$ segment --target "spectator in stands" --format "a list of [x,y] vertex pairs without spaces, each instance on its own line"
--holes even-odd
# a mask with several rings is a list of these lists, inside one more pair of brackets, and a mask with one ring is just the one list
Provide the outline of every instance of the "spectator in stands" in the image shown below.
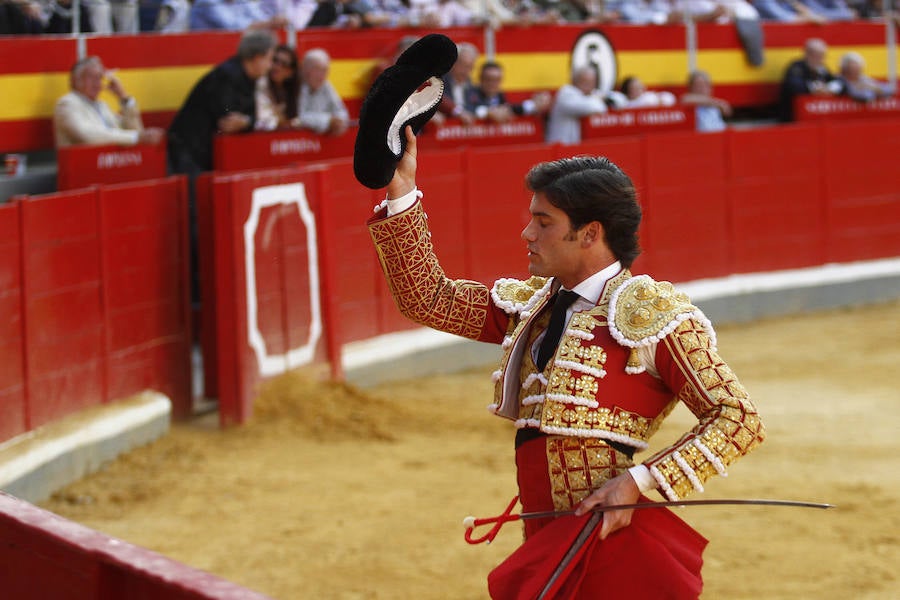
[[[53,118],[56,147],[84,144],[101,145],[105,144],[132,145],[140,143],[157,144],[163,139],[164,131],[158,128],[143,128],[140,114],[136,100],[126,92],[122,84],[114,74],[106,70],[99,57],[93,56],[77,61],[70,71],[71,91],[59,99],[55,105]],[[107,104],[98,98],[104,89],[115,95],[119,102],[120,112],[115,114]]]
[[155,23],[154,30],[163,33],[176,33],[185,32],[190,30],[190,23],[191,5],[188,0],[163,0],[160,6]]
[[250,29],[243,34],[238,45],[236,55],[221,63],[205,74],[196,84],[175,116],[169,129],[168,144],[169,172],[187,175],[189,195],[191,296],[193,305],[200,304],[200,294],[197,240],[197,214],[195,188],[195,181],[200,172],[213,170],[213,143],[217,133],[231,134],[253,130],[256,116],[255,92],[257,79],[266,75],[271,68],[277,40],[272,32],[266,29]]
[[549,115],[545,137],[548,143],[576,144],[581,141],[581,120],[585,117],[606,112],[607,108],[603,96],[597,88],[597,73],[592,67],[581,67],[573,71],[570,84],[563,85],[556,95]]
[[269,18],[282,17],[297,30],[301,30],[307,27],[311,18],[318,7],[318,3],[314,0],[260,0],[262,12]]
[[333,86],[328,80],[330,65],[330,57],[324,49],[314,48],[305,53],[302,60],[298,115],[292,122],[293,126],[311,130],[319,134],[340,135],[346,131],[349,125],[349,114],[342,100]]
[[[445,117],[458,118],[465,124],[473,123],[475,116],[465,109],[465,99],[468,88],[472,86],[471,75],[479,55],[477,48],[469,42],[458,43],[458,57],[450,71],[443,76],[444,92],[438,112]],[[440,123],[440,117],[436,120]]]
[[503,69],[499,62],[487,61],[481,65],[479,77],[479,85],[470,87],[467,91],[465,101],[465,109],[480,119],[500,123],[510,121],[517,116],[543,114],[548,110],[553,98],[546,92],[535,94],[531,99],[527,99],[520,103],[509,103],[502,89]]
[[810,12],[819,16],[828,21],[844,21],[856,19],[856,14],[849,8],[844,0],[798,0],[799,3],[807,8]]
[[[508,24],[515,24],[519,23],[519,18],[515,12],[509,8],[500,0],[459,0],[459,4],[470,14],[470,24],[489,23],[495,27],[497,27]],[[442,3],[448,0],[441,0]]]
[[267,76],[261,77],[256,81],[256,116],[255,129],[268,131],[290,127],[291,121],[297,117],[297,113],[300,81],[297,56],[293,49],[285,45],[279,45],[275,50],[271,68]]
[[[72,8],[72,0],[53,0],[48,8],[49,12],[44,32],[51,34],[73,33],[73,24],[74,12]],[[79,14],[79,32],[92,32],[93,30],[89,14],[87,10],[81,10]]]
[[265,75],[271,69],[276,39],[270,31],[252,29],[244,33],[239,43],[236,55],[218,65],[201,78],[191,91],[176,115],[169,129],[169,159],[171,171],[195,176],[202,171],[210,171],[213,167],[213,138],[218,133],[235,133],[253,130],[256,114],[255,92],[257,79]]
[[695,106],[696,130],[702,132],[712,132],[724,130],[726,126],[724,119],[732,115],[732,107],[726,100],[714,97],[711,79],[708,72],[698,70],[690,73],[687,83],[687,91],[680,99],[682,104]]
[[263,10],[258,0],[193,0],[190,16],[190,30],[219,30],[242,31],[252,28],[257,29],[274,29],[287,26],[287,20],[282,16],[268,16]]
[[852,51],[844,54],[840,61],[840,74],[839,79],[842,84],[842,94],[861,102],[867,102],[894,95],[896,89],[888,83],[878,81],[864,74],[865,62],[861,55]]
[[352,29],[364,27],[376,27],[386,25],[390,22],[390,15],[379,10],[368,0],[319,0],[318,4],[306,26],[310,28],[321,27],[348,28]]
[[670,21],[671,5],[667,0],[612,0],[607,3],[608,8],[618,13],[623,22],[635,25],[665,24]]
[[13,35],[20,34],[33,35],[42,33],[44,29],[44,16],[40,5],[35,2],[25,2],[9,0],[0,0],[0,35]]
[[745,0],[673,0],[670,17],[670,23],[684,20],[685,13],[690,14],[692,20],[696,22],[714,22],[723,23],[738,19],[759,19],[759,13]]
[[811,38],[806,41],[804,49],[804,57],[790,64],[785,72],[781,85],[778,114],[780,120],[787,122],[793,120],[793,106],[794,100],[797,96],[810,94],[817,95],[835,95],[841,91],[841,85],[826,67],[825,62],[827,51],[827,44],[819,38]]
[[675,105],[675,95],[666,91],[654,91],[648,90],[642,80],[635,76],[628,76],[623,79],[619,89],[609,93],[607,99],[613,107],[618,109],[629,108],[643,108]]
[[796,0],[753,0],[753,5],[759,13],[761,18],[767,20],[773,20],[783,22],[800,22],[825,23],[825,18],[811,10],[810,8]]

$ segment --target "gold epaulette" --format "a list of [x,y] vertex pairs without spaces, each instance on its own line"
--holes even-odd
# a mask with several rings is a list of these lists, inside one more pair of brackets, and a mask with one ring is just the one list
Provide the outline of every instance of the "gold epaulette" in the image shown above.
[[714,348],[715,335],[710,322],[697,307],[693,305],[687,295],[676,291],[669,281],[655,281],[647,275],[640,275],[629,279],[613,292],[610,298],[609,315],[609,329],[614,338],[622,345],[633,348],[639,348],[661,340],[667,335],[674,331],[679,324],[688,319],[696,319],[709,333]]
[[491,291],[491,295],[495,304],[510,315],[520,314],[532,310],[549,291],[550,282],[548,278],[533,276],[524,281],[516,279],[503,278],[496,281]]

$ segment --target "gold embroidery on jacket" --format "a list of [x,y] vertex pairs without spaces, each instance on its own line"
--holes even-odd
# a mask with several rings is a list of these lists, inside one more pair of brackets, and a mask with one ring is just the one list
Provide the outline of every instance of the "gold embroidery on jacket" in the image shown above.
[[570,510],[606,481],[617,476],[633,465],[630,459],[607,445],[601,439],[551,436],[547,439],[546,448],[552,497],[555,510]]
[[412,209],[371,224],[369,230],[398,308],[406,317],[416,322],[433,328],[469,338],[477,338],[484,326],[490,300],[488,287],[477,282],[465,280],[452,280],[446,277],[434,253],[422,205],[417,203]]

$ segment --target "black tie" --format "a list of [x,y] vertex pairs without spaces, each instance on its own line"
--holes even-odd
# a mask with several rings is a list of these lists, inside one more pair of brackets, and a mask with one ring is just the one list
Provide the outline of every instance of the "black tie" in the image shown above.
[[577,293],[568,290],[560,289],[557,294],[553,304],[550,321],[547,329],[538,351],[536,367],[541,371],[546,367],[547,363],[554,353],[562,335],[563,330],[566,323],[566,313],[568,308],[580,297]]

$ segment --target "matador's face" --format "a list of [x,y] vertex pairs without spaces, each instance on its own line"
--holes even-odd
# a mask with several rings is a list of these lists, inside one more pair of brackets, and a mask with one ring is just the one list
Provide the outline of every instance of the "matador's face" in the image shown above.
[[566,213],[552,204],[543,193],[538,192],[534,194],[529,207],[531,217],[521,235],[527,244],[529,263],[529,272],[533,275],[559,278],[566,286],[573,286],[581,281],[583,256],[578,232],[573,231],[571,221]]

